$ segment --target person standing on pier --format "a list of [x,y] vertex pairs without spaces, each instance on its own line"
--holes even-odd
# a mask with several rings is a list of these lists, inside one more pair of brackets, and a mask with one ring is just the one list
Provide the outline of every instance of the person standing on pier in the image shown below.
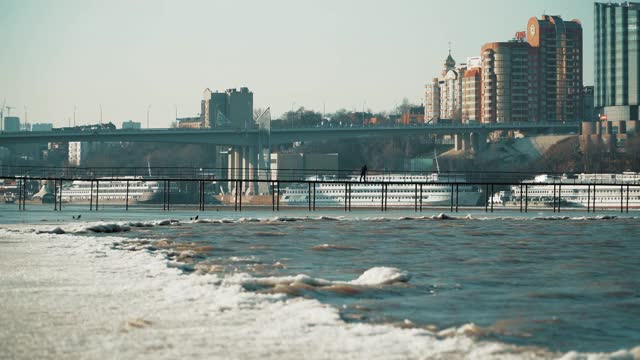
[[366,178],[368,169],[366,164],[361,168],[360,175],[360,182],[364,181],[365,183],[367,179]]

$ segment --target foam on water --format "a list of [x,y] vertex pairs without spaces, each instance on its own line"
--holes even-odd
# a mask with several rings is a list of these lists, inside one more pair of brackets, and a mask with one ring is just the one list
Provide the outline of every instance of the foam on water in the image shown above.
[[62,226],[53,226],[45,224],[29,225],[32,230],[41,232],[74,233],[94,232],[101,233],[113,233],[129,231],[133,228],[143,228],[159,226],[174,226],[184,224],[195,224],[268,223],[275,223],[303,221],[308,222],[316,221],[323,222],[345,221],[349,222],[412,221],[430,221],[453,220],[478,221],[505,221],[509,220],[526,221],[538,221],[542,220],[559,221],[586,221],[638,219],[640,217],[629,215],[604,215],[582,216],[543,215],[531,217],[521,216],[489,216],[481,214],[453,215],[442,213],[435,215],[397,216],[399,217],[387,216],[359,217],[355,216],[320,216],[316,217],[308,216],[245,217],[237,218],[218,218],[191,220],[168,219],[140,222],[121,221],[117,222],[74,222],[66,223]]
[[[223,275],[212,274],[184,276],[178,262],[169,258],[166,251],[150,251],[148,240],[47,233],[35,234],[34,230],[43,230],[47,227],[18,231],[0,230],[0,238],[17,243],[15,247],[25,259],[3,259],[14,263],[5,263],[3,269],[19,268],[21,262],[40,262],[60,268],[42,270],[36,266],[32,272],[20,272],[23,287],[36,282],[45,274],[55,275],[56,282],[69,283],[62,297],[45,299],[53,304],[46,316],[61,317],[73,322],[77,318],[76,326],[61,329],[48,323],[33,333],[42,324],[17,322],[7,311],[0,335],[0,347],[9,351],[9,355],[34,351],[40,347],[39,336],[47,336],[47,346],[73,357],[102,357],[105,353],[122,358],[174,358],[184,356],[186,348],[190,358],[309,358],[361,358],[374,359],[447,358],[544,359],[548,358],[577,359],[640,359],[640,347],[609,353],[575,353],[557,354],[541,348],[522,347],[475,338],[482,330],[471,323],[438,332],[412,326],[409,319],[399,326],[343,322],[338,309],[311,299],[287,297],[281,294],[264,294],[244,290],[248,284],[267,286],[301,284],[313,287],[358,286],[384,286],[410,280],[410,275],[397,268],[373,267],[353,280],[344,282],[327,280],[304,275],[259,278],[243,273]],[[10,310],[29,303],[37,293],[27,291],[17,300],[0,295],[0,301]],[[14,342],[16,334],[30,334],[36,343],[18,349]],[[135,242],[144,246],[126,249],[135,251],[122,251],[121,245]],[[78,233],[87,228],[71,225]],[[59,258],[67,259],[65,265],[59,265]],[[161,351],[149,350],[160,347]]]

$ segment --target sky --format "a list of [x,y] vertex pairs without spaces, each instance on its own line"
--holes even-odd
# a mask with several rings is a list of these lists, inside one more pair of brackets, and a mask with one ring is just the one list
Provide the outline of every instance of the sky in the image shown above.
[[58,126],[71,124],[75,108],[76,124],[98,123],[102,107],[103,122],[141,121],[145,127],[148,111],[151,127],[168,127],[177,112],[179,117],[198,116],[203,89],[222,90],[247,86],[254,94],[254,108],[271,108],[274,117],[298,107],[329,113],[338,109],[384,111],[392,110],[405,98],[414,103],[423,103],[424,83],[438,75],[451,41],[452,56],[459,64],[471,56],[478,56],[483,43],[510,40],[516,31],[524,31],[529,17],[560,14],[565,20],[579,19],[583,26],[585,86],[593,84],[593,2],[585,0],[460,0],[456,1],[408,0],[253,0],[49,0],[0,0],[0,102],[13,107],[11,113],[32,123],[51,122]]

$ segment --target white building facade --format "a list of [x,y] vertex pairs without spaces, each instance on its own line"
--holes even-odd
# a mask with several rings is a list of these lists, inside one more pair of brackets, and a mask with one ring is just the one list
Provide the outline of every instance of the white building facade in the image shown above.
[[89,152],[90,143],[86,142],[68,142],[68,161],[70,166],[79,166],[83,165],[86,160],[87,155]]

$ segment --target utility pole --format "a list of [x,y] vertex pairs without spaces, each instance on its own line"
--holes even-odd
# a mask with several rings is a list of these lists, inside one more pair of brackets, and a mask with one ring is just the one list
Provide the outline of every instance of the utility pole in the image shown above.
[[[8,106],[5,107],[3,104],[3,108],[6,108],[7,112],[7,117],[11,116],[10,115],[11,109],[15,108],[14,107]],[[4,129],[4,118],[3,116],[2,127],[3,125],[3,131]]]
[[99,104],[100,114],[100,124],[104,123],[103,122],[103,111],[102,106],[103,105]]
[[76,124],[76,115],[77,107],[78,106],[74,105],[73,116],[73,125],[75,128]]
[[147,129],[149,129],[149,116],[151,105],[150,103],[147,108],[146,120],[147,122]]
[[4,110],[6,103],[6,99],[4,99],[3,102],[2,107],[0,107],[0,131],[3,130],[4,130]]

